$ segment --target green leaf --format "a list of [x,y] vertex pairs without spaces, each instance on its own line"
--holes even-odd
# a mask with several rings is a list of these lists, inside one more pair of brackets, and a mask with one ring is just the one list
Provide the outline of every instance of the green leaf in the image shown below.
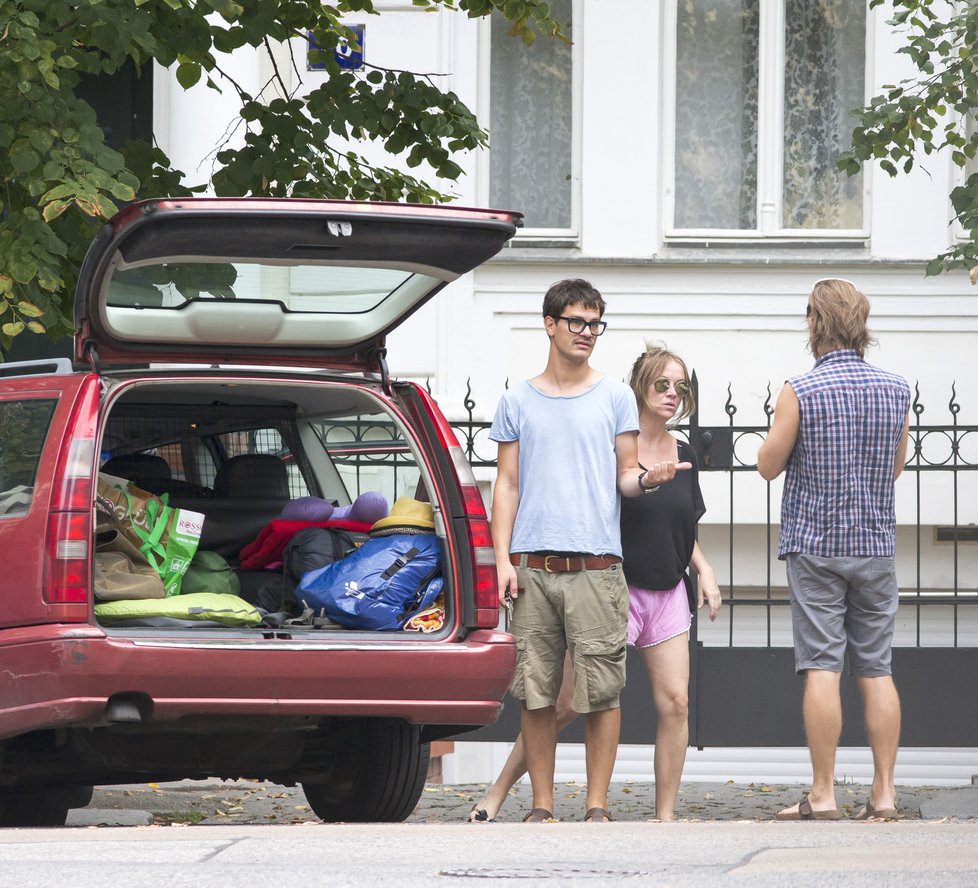
[[200,79],[202,72],[201,65],[191,62],[183,62],[178,67],[176,73],[176,77],[179,84],[185,89],[189,89],[195,85]]
[[12,337],[19,335],[25,328],[24,322],[20,321],[4,323],[1,328],[4,335]]
[[65,200],[56,200],[50,202],[45,205],[42,214],[45,222],[51,222],[67,210],[71,205],[71,201]]
[[42,203],[74,195],[77,187],[73,184],[61,184],[51,189],[45,193],[41,199]]
[[10,161],[11,165],[16,172],[22,174],[31,172],[37,167],[40,161],[39,155],[33,150],[29,148],[21,148],[10,154]]
[[17,309],[22,316],[35,318],[43,316],[44,312],[35,305],[27,301],[23,300],[17,303]]

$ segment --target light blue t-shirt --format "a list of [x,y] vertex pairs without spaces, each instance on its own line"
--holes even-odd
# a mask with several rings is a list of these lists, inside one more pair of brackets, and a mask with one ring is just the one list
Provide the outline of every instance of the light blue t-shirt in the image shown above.
[[518,478],[520,499],[510,546],[510,552],[562,551],[621,555],[615,438],[619,434],[638,431],[638,414],[634,395],[625,383],[604,377],[586,392],[572,397],[544,395],[526,380],[503,394],[488,437],[495,442],[519,442]]

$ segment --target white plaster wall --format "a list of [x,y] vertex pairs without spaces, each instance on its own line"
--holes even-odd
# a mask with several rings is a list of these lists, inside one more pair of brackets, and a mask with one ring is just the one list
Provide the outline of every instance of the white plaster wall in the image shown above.
[[[954,233],[950,225],[953,215],[948,196],[952,187],[953,167],[947,153],[927,156],[920,152],[911,173],[893,178],[876,168],[871,184],[871,214],[872,250],[874,257],[896,259],[929,259],[946,249],[953,239]],[[874,75],[872,79],[870,97],[881,93],[884,85],[897,83],[914,75],[914,68],[909,58],[897,51],[903,43],[901,35],[884,24],[890,10],[883,8],[870,14],[870,21],[875,23],[872,44]]]
[[[629,0],[607,0],[600,5],[582,4],[576,28],[584,82],[581,101],[582,213],[580,250],[508,249],[501,260],[451,285],[390,337],[390,367],[397,376],[427,380],[447,413],[458,415],[470,381],[478,415],[489,418],[506,381],[539,372],[547,345],[540,332],[539,307],[546,286],[563,276],[587,276],[608,296],[611,327],[594,354],[597,366],[620,378],[645,339],[662,339],[688,357],[700,376],[704,423],[719,423],[728,381],[738,401],[763,403],[769,381],[776,393],[783,378],[808,366],[801,315],[812,277],[837,274],[855,278],[874,299],[873,325],[882,335],[876,361],[920,382],[925,397],[945,386],[949,376],[962,381],[975,378],[976,360],[967,344],[976,327],[975,292],[962,273],[926,280],[918,263],[947,246],[951,166],[946,158],[928,161],[927,173],[893,179],[879,172],[871,177],[871,253],[807,250],[794,253],[799,262],[787,268],[778,252],[760,246],[733,254],[713,251],[685,264],[649,260],[661,252],[661,6]],[[367,25],[366,48],[368,62],[436,73],[478,112],[486,111],[484,24],[449,12],[428,13],[394,0],[378,4],[382,15],[360,17]],[[164,149],[193,180],[205,179],[210,158],[234,121],[235,100],[200,85],[185,94],[165,71],[157,79],[156,132]],[[894,52],[899,42],[875,13],[873,90],[904,75],[907,63]],[[485,192],[486,163],[471,153],[458,159],[469,174],[456,184],[443,183],[469,205]],[[254,51],[242,50],[222,62],[239,82],[256,93],[267,71]],[[308,88],[322,75],[301,71]]]
[[[547,356],[539,306],[551,282],[569,276],[589,278],[607,296],[609,329],[595,350],[594,365],[622,379],[646,339],[662,340],[686,357],[700,380],[701,425],[724,425],[728,385],[740,424],[764,424],[763,402],[776,396],[785,377],[809,368],[803,317],[806,297],[814,278],[836,275],[855,279],[874,302],[871,324],[881,341],[869,358],[919,384],[924,424],[946,423],[950,382],[956,382],[961,424],[978,424],[977,293],[963,272],[925,279],[922,263],[950,244],[948,195],[955,174],[947,157],[928,158],[910,177],[869,173],[869,242],[844,249],[804,245],[786,251],[761,244],[733,250],[677,251],[663,247],[661,5],[640,0],[605,0],[600,4],[582,3],[576,29],[584,81],[581,96],[581,230],[577,248],[507,248],[499,258],[449,286],[389,338],[392,373],[428,381],[447,416],[460,419],[469,386],[477,418],[489,419],[506,384],[540,372]],[[402,2],[379,2],[381,17],[366,17],[368,62],[448,75],[445,80],[485,121],[485,25],[448,12],[426,13]],[[206,178],[208,159],[234,119],[235,102],[201,86],[185,93],[163,72],[156,85],[156,133],[162,147],[193,182]],[[738,494],[733,541],[734,578],[739,586],[765,583],[767,491],[756,476],[746,472],[734,479]],[[808,755],[803,751],[722,751],[691,752],[687,779],[806,779]],[[924,526],[921,576],[924,587],[949,589],[957,572],[959,589],[978,585],[978,546],[959,546],[957,565],[947,544],[933,544],[931,527]],[[727,477],[703,477],[708,512],[702,527],[703,544],[723,583],[728,583],[731,554]],[[459,743],[444,765],[447,781],[488,780],[499,770],[507,745]],[[895,53],[899,43],[877,11],[871,42],[873,70],[870,94],[906,75],[906,60]],[[927,525],[952,522],[954,497],[947,478],[921,478],[922,521]],[[468,176],[447,188],[471,206],[487,193],[485,157],[458,157]],[[256,93],[265,73],[255,53],[243,50],[225,62],[239,81]],[[648,779],[650,748],[636,747],[622,751],[615,779]],[[978,523],[978,478],[960,478],[958,520]],[[898,537],[900,582],[905,589],[917,582],[910,559],[917,542],[903,527]],[[948,761],[948,751],[939,751],[897,776],[901,782],[936,782],[933,761]],[[908,476],[898,484],[899,521],[916,520],[916,479]],[[558,779],[579,779],[583,771],[579,748],[561,747]],[[944,780],[957,780],[973,770],[971,757]],[[781,564],[774,564],[772,583],[784,585]],[[478,472],[487,497],[493,473]],[[773,515],[778,513],[779,482],[773,485]],[[978,443],[962,456],[978,461]],[[854,753],[864,773],[866,750]],[[750,462],[749,444],[737,455]]]
[[661,189],[658,182],[659,156],[659,47],[661,43],[659,4],[624,0],[604,0],[600,3],[584,3],[574,31],[582,45],[583,84],[582,131],[582,225],[580,246],[583,255],[605,257],[649,257],[655,252],[658,239]]

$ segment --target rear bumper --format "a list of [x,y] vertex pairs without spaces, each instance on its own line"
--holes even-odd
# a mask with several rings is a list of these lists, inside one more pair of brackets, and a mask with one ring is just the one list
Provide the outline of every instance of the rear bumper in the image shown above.
[[239,637],[197,639],[108,637],[97,629],[61,627],[46,636],[21,630],[20,643],[0,645],[0,673],[12,678],[0,703],[0,740],[42,728],[109,725],[106,708],[113,696],[139,700],[144,722],[159,723],[161,729],[184,718],[247,716],[256,718],[350,716],[399,717],[410,723],[481,726],[497,719],[516,659],[513,638],[504,632],[484,630],[471,633],[464,642],[380,641],[315,643]]

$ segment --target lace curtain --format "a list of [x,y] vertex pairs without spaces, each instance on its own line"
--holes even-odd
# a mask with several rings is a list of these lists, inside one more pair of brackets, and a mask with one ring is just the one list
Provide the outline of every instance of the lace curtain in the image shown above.
[[784,93],[783,227],[790,228],[858,229],[862,227],[862,173],[850,178],[836,169],[836,158],[849,147],[854,121],[849,112],[864,104],[865,37],[866,5],[862,0],[787,0]]
[[[750,230],[757,229],[758,180],[757,175],[759,103],[759,0],[678,0],[675,191],[675,227]],[[785,0],[784,106],[779,112],[783,135],[782,226],[791,229],[854,229],[862,227],[862,175],[850,178],[836,171],[835,159],[846,148],[853,123],[849,112],[863,103],[865,55],[865,3],[861,0]],[[762,195],[766,201],[778,196]]]
[[758,0],[678,0],[675,175],[675,226],[681,228],[756,229],[758,112],[759,23]]
[[[569,229],[571,225],[572,153],[572,70],[570,45],[562,41],[540,38],[530,48],[509,33],[510,24],[500,16],[492,16],[489,137],[490,149],[490,202],[493,207],[523,211],[527,228]],[[565,32],[571,38],[572,0],[551,0],[551,15],[563,24]]]

